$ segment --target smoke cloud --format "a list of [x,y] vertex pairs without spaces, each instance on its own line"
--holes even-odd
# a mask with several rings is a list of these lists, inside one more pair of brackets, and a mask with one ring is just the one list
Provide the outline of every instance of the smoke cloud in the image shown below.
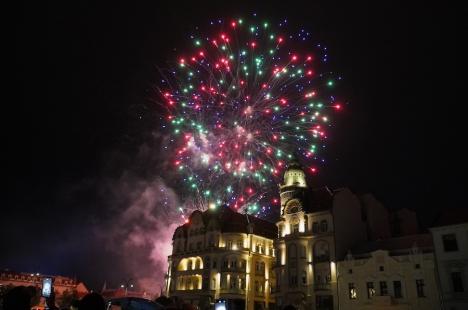
[[[136,284],[138,289],[147,291],[152,294],[158,294],[164,287],[164,277],[167,270],[167,258],[172,252],[172,238],[175,228],[183,222],[179,208],[183,208],[183,204],[174,190],[157,172],[163,171],[162,167],[160,148],[145,144],[139,147],[137,155],[119,177],[106,177],[101,180],[99,194],[100,198],[105,204],[105,211],[101,218],[94,226],[94,233],[98,243],[104,246],[106,251],[112,253],[122,270],[117,271],[121,278]],[[165,178],[171,180],[170,171]],[[113,157],[120,157],[117,153]],[[114,282],[114,286],[120,284]]]

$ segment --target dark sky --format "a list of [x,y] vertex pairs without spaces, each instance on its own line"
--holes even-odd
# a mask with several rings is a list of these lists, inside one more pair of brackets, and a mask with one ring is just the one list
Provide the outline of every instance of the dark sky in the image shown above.
[[[409,6],[390,1],[377,5],[370,1],[307,1],[301,2],[283,1],[273,5],[255,5],[234,1],[208,5],[199,1],[190,5],[174,1],[158,1],[97,4],[92,1],[49,5],[45,13],[38,14],[33,8],[25,9],[21,24],[17,25],[15,82],[21,110],[12,114],[8,130],[7,193],[2,205],[0,268],[77,275],[95,286],[110,278],[119,281],[119,264],[108,265],[112,255],[103,250],[104,245],[94,241],[90,227],[117,216],[118,212],[106,198],[102,182],[121,178],[122,173],[131,171],[132,180],[149,180],[154,170],[139,162],[142,144],[152,146],[148,139],[158,126],[155,112],[148,110],[152,86],[156,78],[156,66],[167,62],[173,48],[182,45],[190,29],[217,17],[246,16],[254,12],[273,21],[285,17],[310,30],[317,39],[329,47],[333,68],[344,76],[343,94],[350,103],[340,116],[329,142],[328,163],[315,181],[316,185],[347,186],[358,192],[372,192],[390,208],[408,207],[417,210],[426,224],[438,210],[450,205],[461,204],[461,195],[467,188],[456,163],[463,157],[454,149],[460,142],[447,120],[459,111],[454,84],[441,82],[455,79],[454,71],[456,21],[440,7]],[[153,154],[157,154],[158,145],[154,145]]]

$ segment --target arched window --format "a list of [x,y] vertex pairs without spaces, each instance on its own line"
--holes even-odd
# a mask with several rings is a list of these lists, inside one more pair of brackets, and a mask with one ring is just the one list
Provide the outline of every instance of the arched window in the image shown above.
[[289,283],[290,287],[297,287],[297,273],[296,269],[290,269],[289,272]]
[[321,227],[321,232],[326,232],[328,229],[328,225],[326,220],[322,220],[320,225]]
[[318,233],[319,229],[319,225],[318,222],[313,222],[312,228],[312,232],[314,233]]
[[187,265],[187,270],[192,270],[193,269],[192,266],[193,268],[193,263],[191,259],[189,259]]
[[240,268],[241,270],[245,270],[246,268],[246,260],[244,259],[243,258],[240,262]]
[[329,246],[327,242],[322,240],[315,243],[313,252],[314,256],[314,261],[317,262],[322,262],[329,261]]
[[200,259],[196,259],[195,264],[195,269],[200,269],[200,264],[201,266],[200,262],[201,260]]
[[288,258],[291,259],[296,259],[297,257],[297,248],[295,244],[294,243],[290,245],[288,251]]
[[233,269],[237,269],[237,261],[234,257],[231,261],[231,263],[230,268]]

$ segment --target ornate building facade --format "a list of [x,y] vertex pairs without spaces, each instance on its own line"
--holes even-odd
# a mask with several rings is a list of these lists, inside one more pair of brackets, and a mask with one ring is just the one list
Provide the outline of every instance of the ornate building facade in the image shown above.
[[360,204],[358,198],[347,189],[331,191],[327,188],[309,189],[306,181],[305,174],[298,163],[292,162],[284,174],[284,182],[280,186],[281,210],[280,218],[277,224],[279,236],[275,239],[276,259],[275,269],[277,282],[275,297],[279,308],[289,304],[301,309],[338,309],[338,298],[336,264],[338,258],[344,256],[348,249],[365,239],[365,225],[361,218]]
[[189,217],[189,222],[177,228],[173,238],[173,252],[169,259],[169,265],[166,282],[166,296],[177,297],[202,309],[209,308],[215,300],[222,299],[226,300],[229,309],[258,309],[273,308],[274,300],[272,289],[275,285],[275,274],[271,272],[275,254],[273,246],[273,241],[277,233],[275,224],[250,216],[240,214],[224,206],[215,210],[208,210],[204,212],[196,211]]
[[[309,189],[304,172],[298,162],[291,162],[285,172],[283,182],[279,187],[281,205],[279,217],[275,224],[250,216],[239,214],[226,207],[202,212],[196,211],[192,214],[188,223],[177,228],[173,238],[173,252],[169,259],[166,287],[166,295],[178,297],[203,309],[212,307],[214,300],[226,299],[228,309],[282,309],[287,306],[293,306],[297,309],[334,310],[339,309],[437,309],[439,302],[432,242],[429,234],[416,234],[419,230],[414,212],[406,209],[390,212],[370,194],[358,196],[346,188],[331,190],[326,187]],[[366,295],[373,288],[372,295]],[[423,250],[415,252],[416,247]]]

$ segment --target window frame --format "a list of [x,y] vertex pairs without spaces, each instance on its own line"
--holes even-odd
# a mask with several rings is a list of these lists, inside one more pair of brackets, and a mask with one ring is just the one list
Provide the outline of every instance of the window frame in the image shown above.
[[[402,284],[400,280],[394,280],[393,283],[393,292],[394,297],[399,299],[404,297],[403,296]],[[398,287],[398,290],[397,289]],[[397,293],[398,292],[398,295]]]
[[417,297],[419,298],[426,297],[424,291],[424,285],[425,287],[424,279],[416,279],[415,281],[416,285]]
[[443,245],[444,252],[455,252],[459,251],[459,248],[456,234],[455,233],[452,233],[448,234],[444,234],[441,236]]
[[379,281],[380,295],[381,296],[388,296],[388,286],[386,281]]

